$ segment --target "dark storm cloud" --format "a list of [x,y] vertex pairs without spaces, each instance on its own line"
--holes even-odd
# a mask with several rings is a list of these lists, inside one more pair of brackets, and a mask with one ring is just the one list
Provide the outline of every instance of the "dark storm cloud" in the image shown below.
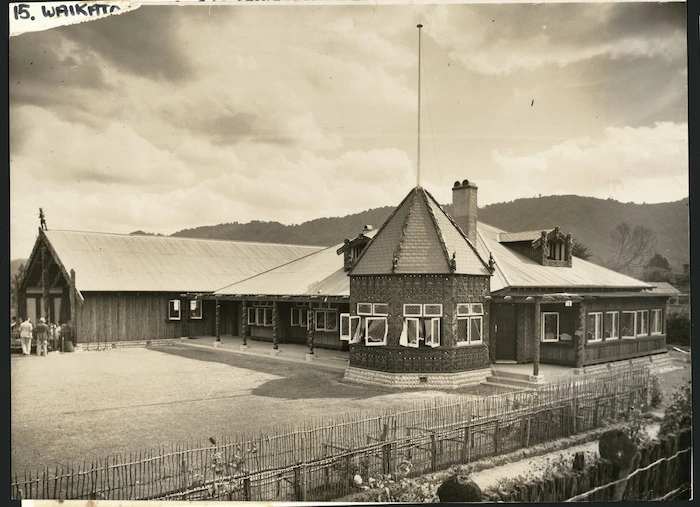
[[63,35],[78,44],[87,51],[93,51],[101,57],[109,61],[122,70],[129,73],[156,80],[163,79],[170,81],[179,81],[187,79],[192,73],[192,64],[181,48],[177,30],[178,17],[176,12],[181,8],[173,7],[143,6],[134,11],[111,17],[62,28]]

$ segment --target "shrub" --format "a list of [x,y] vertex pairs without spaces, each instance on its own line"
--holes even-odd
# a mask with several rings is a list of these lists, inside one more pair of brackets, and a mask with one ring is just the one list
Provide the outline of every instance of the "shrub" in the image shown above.
[[692,406],[691,383],[689,382],[675,390],[671,397],[671,401],[664,414],[664,417],[659,432],[659,436],[675,433],[685,428],[690,428],[692,425]]
[[690,339],[691,335],[690,326],[690,320],[689,316],[676,313],[667,314],[666,325],[667,342],[671,344],[690,346]]
[[651,373],[650,377],[649,392],[649,403],[652,408],[658,408],[662,405],[663,401],[663,390],[662,392],[660,381],[657,375]]

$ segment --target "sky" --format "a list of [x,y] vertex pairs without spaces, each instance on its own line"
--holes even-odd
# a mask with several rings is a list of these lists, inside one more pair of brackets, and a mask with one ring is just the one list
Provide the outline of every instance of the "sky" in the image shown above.
[[688,196],[687,85],[685,4],[595,4],[575,4],[255,6],[145,6],[117,16],[10,38],[10,215],[11,259],[28,257],[37,234],[39,206],[44,210],[49,229],[128,233],[138,230],[164,234],[202,225],[260,220],[291,224],[326,216],[341,216],[380,206],[395,205],[416,185],[418,74],[418,23],[422,23],[421,82],[421,184],[441,202],[450,203],[452,182],[467,179],[479,185],[479,205],[541,195],[574,194],[642,203],[675,201]]

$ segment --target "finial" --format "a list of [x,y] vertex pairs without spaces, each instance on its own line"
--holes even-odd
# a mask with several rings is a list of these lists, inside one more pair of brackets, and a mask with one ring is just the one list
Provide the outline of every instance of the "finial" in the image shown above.
[[493,273],[495,270],[495,260],[493,257],[492,253],[490,251],[489,255],[489,259],[488,262],[489,268],[488,268],[491,273]]
[[450,264],[452,271],[456,271],[457,267],[456,258],[456,251],[454,251],[452,256]]
[[394,272],[396,270],[398,262],[398,257],[396,252],[394,252],[392,262],[392,272]]
[[47,230],[47,226],[44,213],[42,208],[40,206],[39,210],[40,226],[40,228],[43,230]]

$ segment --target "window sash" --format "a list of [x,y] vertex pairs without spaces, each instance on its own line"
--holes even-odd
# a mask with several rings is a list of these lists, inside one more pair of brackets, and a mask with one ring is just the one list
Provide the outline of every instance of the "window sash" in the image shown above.
[[351,327],[350,326],[350,313],[340,313],[340,340],[345,341],[350,341],[351,335],[350,331]]
[[357,314],[360,315],[364,315],[371,316],[372,314],[372,304],[370,303],[357,303]]
[[309,310],[304,308],[299,308],[300,327],[304,328],[308,328],[308,314]]
[[362,317],[358,316],[350,316],[350,333],[351,335],[349,343],[353,344],[360,343],[364,336],[363,329],[364,331],[364,327],[362,324]]
[[430,329],[430,337],[426,331],[425,343],[430,346],[434,348],[440,346],[440,326],[441,318],[431,318],[430,320],[426,319],[425,322],[427,324],[426,329]]
[[602,312],[588,312],[587,333],[587,342],[595,342],[602,341]]
[[479,316],[474,316],[470,318],[469,333],[469,338],[470,344],[479,344],[483,343],[483,317]]
[[[541,317],[541,342],[559,342],[559,312],[542,312]],[[551,338],[551,330],[548,334],[547,329],[547,323],[549,320],[550,324],[553,319],[556,324],[556,334]]]
[[[365,317],[365,342],[366,346],[382,346],[386,345],[387,334],[388,330],[388,322],[386,317]],[[378,334],[382,335],[381,338],[377,335],[377,328],[383,324],[383,335],[380,331]]]
[[661,309],[653,309],[651,312],[652,316],[651,321],[651,331],[650,329],[652,335],[658,335],[663,334],[663,314]]
[[470,304],[471,314],[476,315],[483,315],[484,312],[483,303],[473,303],[471,305]]
[[616,312],[606,312],[604,317],[603,334],[603,340],[612,339],[619,339],[619,312],[615,311]]
[[648,310],[637,310],[637,319],[636,332],[637,336],[647,336],[649,331],[648,322],[648,318],[649,314]]
[[169,320],[181,320],[181,307],[179,299],[169,300],[168,307],[168,316]]
[[300,309],[296,308],[291,308],[290,313],[290,325],[294,327],[298,327],[300,324]]
[[317,310],[315,312],[315,330],[318,331],[324,331],[325,329],[325,312]]
[[457,315],[460,316],[466,316],[470,315],[471,311],[471,307],[469,303],[458,303],[457,306]]
[[388,304],[384,303],[374,303],[372,306],[372,311],[373,315],[382,316],[388,316]]
[[[407,341],[407,347],[417,348],[420,346],[421,334],[421,319],[414,317],[408,317],[404,319],[405,327],[406,325]],[[412,341],[412,334],[414,339]]]
[[443,304],[423,304],[423,317],[441,317],[443,314]]
[[256,317],[257,313],[256,308],[248,308],[248,325],[256,325],[257,322]]
[[403,304],[403,315],[406,317],[421,317],[423,312],[422,311],[422,304]]
[[195,320],[199,320],[203,319],[202,300],[190,300],[190,319]]
[[[461,346],[468,345],[469,343],[470,321],[470,317],[458,317],[457,321],[457,337],[456,342],[457,346]],[[462,328],[460,331],[460,327]]]
[[[623,311],[621,316],[620,325],[620,334],[623,339],[634,339],[636,336],[636,311]],[[629,320],[629,324],[631,325],[631,330],[627,331],[627,334],[625,334],[625,327],[630,327],[625,325],[625,320]]]

